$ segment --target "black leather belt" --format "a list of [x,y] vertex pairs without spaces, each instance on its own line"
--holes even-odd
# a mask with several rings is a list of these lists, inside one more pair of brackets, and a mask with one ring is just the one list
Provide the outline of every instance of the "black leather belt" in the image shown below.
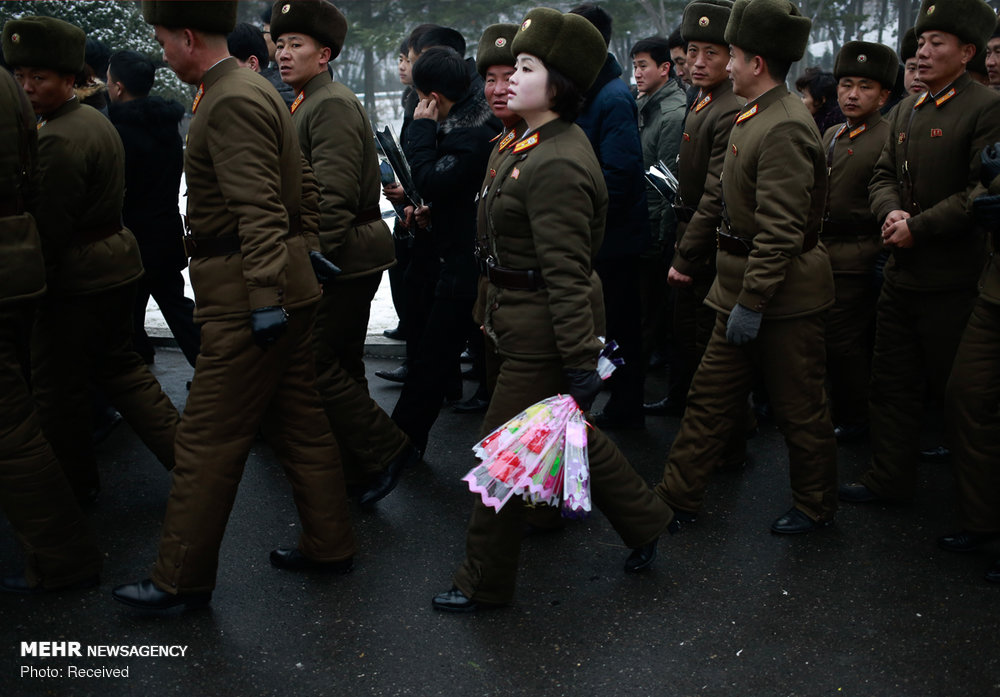
[[514,290],[538,290],[546,287],[539,270],[520,270],[501,267],[487,261],[485,267],[485,274],[489,281],[500,288]]
[[[753,248],[752,239],[730,234],[728,226],[723,222],[723,228],[717,232],[717,243],[719,249],[728,253],[739,256],[748,257]],[[814,231],[806,233],[802,248],[801,253],[806,253],[815,247],[818,242],[818,234]]]
[[880,227],[874,220],[867,220],[853,223],[849,222],[836,221],[827,219],[823,222],[822,235],[825,238],[846,238],[850,239],[859,238],[866,238],[874,236],[880,236],[881,232]]
[[357,215],[353,222],[353,226],[359,226],[378,221],[382,219],[381,209],[377,205],[361,210]]

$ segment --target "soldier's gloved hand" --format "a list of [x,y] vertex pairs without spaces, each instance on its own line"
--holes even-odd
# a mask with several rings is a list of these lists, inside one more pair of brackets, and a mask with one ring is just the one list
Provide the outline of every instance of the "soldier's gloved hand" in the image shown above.
[[981,225],[991,230],[1000,228],[1000,195],[982,195],[974,199],[972,207],[972,214],[975,220]]
[[737,303],[731,312],[727,323],[726,336],[728,342],[737,346],[741,346],[755,339],[758,334],[762,319],[762,313],[751,310]]
[[989,187],[990,183],[1000,174],[1000,142],[995,144],[986,146],[981,153],[981,170],[980,175],[981,181],[984,186]]
[[565,369],[564,373],[569,384],[569,393],[583,412],[588,412],[597,396],[602,389],[603,381],[599,374],[596,370],[573,369]]
[[333,280],[342,273],[342,270],[336,265],[327,259],[324,255],[314,250],[309,252],[309,258],[317,280],[322,284],[329,282]]
[[288,315],[284,308],[279,306],[273,306],[259,308],[252,311],[250,320],[252,333],[255,341],[262,349],[266,349],[275,342],[287,330]]

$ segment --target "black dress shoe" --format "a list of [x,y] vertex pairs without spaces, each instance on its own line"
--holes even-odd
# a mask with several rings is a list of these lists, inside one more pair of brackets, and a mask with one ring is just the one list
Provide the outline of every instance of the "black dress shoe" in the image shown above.
[[655,538],[654,540],[640,547],[633,550],[624,563],[624,571],[628,573],[638,573],[649,569],[656,557],[657,550],[657,546],[659,538]]
[[991,583],[1000,584],[1000,559],[998,559],[993,566],[989,568],[985,574],[985,580]]
[[369,507],[390,493],[395,487],[403,470],[416,465],[420,461],[421,451],[412,446],[407,446],[404,451],[388,464],[382,472],[378,475],[374,485],[361,495],[358,503],[363,507]]
[[797,508],[793,507],[787,513],[775,520],[771,527],[771,531],[778,534],[797,534],[806,533],[827,527],[833,523],[833,519],[822,521],[818,521],[814,520]]
[[877,502],[883,500],[880,496],[871,490],[865,485],[857,482],[853,482],[848,484],[842,485],[838,488],[838,498],[842,501],[850,503],[862,503]]
[[949,448],[942,445],[937,446],[920,451],[920,461],[927,463],[948,463],[951,459],[951,452]]
[[391,382],[404,383],[408,375],[408,367],[405,363],[393,370],[378,370],[374,372],[376,376]]
[[678,417],[682,416],[685,409],[685,402],[670,396],[664,398],[655,402],[647,403],[643,403],[643,410],[646,414],[657,415],[664,415]]
[[302,554],[298,549],[290,548],[279,548],[271,551],[270,556],[270,562],[274,567],[285,570],[294,571],[322,572],[326,573],[345,574],[350,572],[353,567],[353,557],[343,560],[328,562],[323,562],[311,559]]
[[961,553],[976,551],[985,544],[995,540],[1000,539],[1000,533],[994,532],[976,532],[965,530],[960,531],[943,536],[937,539],[939,547],[948,551]]
[[852,424],[842,424],[835,427],[834,432],[835,437],[838,442],[848,442],[860,440],[865,437],[868,433],[869,428],[867,423],[856,423]]
[[397,340],[401,341],[406,339],[406,335],[399,326],[395,327],[395,328],[383,331],[383,336],[389,339],[393,340]]
[[681,531],[684,527],[692,524],[696,522],[697,517],[696,513],[674,509],[674,517],[668,526],[668,531],[671,535]]
[[30,586],[25,576],[7,576],[0,581],[0,592],[24,595],[38,595],[57,592],[89,589],[99,585],[99,576],[94,575],[69,584],[56,587],[47,587],[40,585]]
[[113,598],[126,605],[140,609],[153,610],[163,610],[175,607],[183,606],[189,609],[199,608],[207,606],[211,599],[212,592],[188,593],[173,594],[162,590],[155,585],[151,579],[145,579],[138,582],[119,586],[112,591]]
[[588,420],[592,425],[603,430],[609,429],[628,430],[636,430],[645,429],[645,418],[643,413],[631,415],[622,415],[611,412],[603,411],[591,414]]
[[444,612],[461,613],[468,613],[476,611],[480,609],[487,609],[499,607],[501,605],[490,603],[486,603],[468,598],[463,592],[456,587],[452,587],[449,591],[444,592],[437,595],[432,599],[432,605],[433,609]]
[[466,400],[458,402],[453,405],[453,411],[457,413],[482,413],[486,411],[489,405],[489,400],[484,399],[474,396]]

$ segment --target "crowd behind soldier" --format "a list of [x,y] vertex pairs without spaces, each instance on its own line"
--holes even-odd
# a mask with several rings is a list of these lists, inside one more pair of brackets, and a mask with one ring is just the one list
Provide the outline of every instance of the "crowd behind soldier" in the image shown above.
[[[109,66],[85,69],[86,39],[80,28],[56,19],[26,16],[3,26],[2,120],[0,242],[12,264],[0,283],[1,507],[26,548],[25,570],[0,581],[2,592],[32,594],[98,585],[101,556],[80,504],[95,501],[100,483],[88,416],[95,389],[109,399],[173,476],[157,559],[150,577],[114,588],[117,601],[148,611],[210,603],[221,542],[249,450],[260,429],[288,472],[303,528],[297,545],[272,550],[270,564],[291,572],[347,573],[357,551],[348,498],[368,507],[387,496],[427,447],[437,410],[455,391],[461,349],[480,351],[484,434],[537,399],[563,391],[588,411],[602,385],[594,370],[599,335],[625,345],[635,370],[621,374],[604,413],[591,415],[590,448],[595,500],[631,549],[625,572],[650,569],[663,532],[693,534],[714,471],[746,461],[752,388],[763,383],[788,448],[792,506],[770,525],[775,534],[807,534],[833,524],[838,504],[907,501],[914,496],[924,398],[942,400],[960,502],[957,529],[936,541],[945,550],[968,553],[1000,538],[1000,426],[996,415],[1000,290],[1000,23],[984,0],[925,1],[899,49],[857,39],[842,46],[830,74],[807,71],[791,94],[786,78],[808,46],[812,23],[788,0],[693,0],[671,37],[647,36],[629,48],[639,98],[631,96],[609,45],[612,17],[589,4],[565,13],[537,7],[519,24],[492,24],[479,40],[476,59],[465,59],[465,38],[452,28],[420,24],[399,47],[400,80],[409,87],[401,142],[414,170],[416,202],[380,173],[368,114],[332,68],[348,37],[348,19],[328,0],[280,0],[263,15],[264,31],[235,23],[236,2],[143,2],[143,11],[171,69],[196,92],[186,152],[180,155],[179,108],[149,95],[155,69],[148,58],[128,49],[112,53]],[[463,613],[512,602],[522,530],[557,527],[550,514],[511,502],[497,514],[477,499],[467,534],[466,559],[433,608]],[[391,419],[369,396],[362,355],[372,298],[385,270],[394,274],[409,361],[388,376],[404,385]],[[149,293],[157,300],[195,372],[184,413],[179,416],[132,343]],[[645,427],[644,411],[680,417],[680,428],[655,489],[643,482],[600,428]],[[670,394],[643,409],[643,375],[657,325],[672,359]],[[837,441],[871,438],[872,461],[857,481],[837,471]],[[659,161],[678,174],[679,194],[670,206],[642,182],[641,171]],[[175,199],[182,158],[189,189],[185,243]],[[378,209],[380,187],[399,212],[394,240]],[[183,299],[180,249],[190,258],[195,308]],[[108,116],[82,103],[107,78]],[[985,577],[1000,584],[1000,560]]]

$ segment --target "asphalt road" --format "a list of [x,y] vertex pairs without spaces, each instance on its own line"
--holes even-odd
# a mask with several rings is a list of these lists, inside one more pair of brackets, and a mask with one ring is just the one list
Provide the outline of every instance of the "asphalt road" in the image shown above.
[[[107,558],[100,588],[28,599],[0,594],[0,696],[70,695],[223,696],[283,695],[664,695],[968,697],[1000,696],[1000,589],[981,579],[1000,547],[967,556],[938,551],[934,539],[955,527],[954,481],[947,465],[921,465],[919,495],[911,505],[844,507],[830,529],[799,537],[775,537],[767,527],[790,506],[786,453],[779,432],[769,426],[749,445],[754,460],[746,470],[717,474],[698,522],[662,542],[653,572],[635,577],[621,572],[627,551],[601,514],[524,543],[516,602],[509,608],[460,617],[432,612],[431,595],[449,588],[451,574],[463,555],[464,529],[472,499],[461,477],[474,463],[470,450],[480,419],[444,410],[433,433],[424,464],[407,473],[397,490],[369,513],[352,510],[361,548],[353,573],[342,578],[295,574],[274,569],[267,563],[270,549],[295,543],[298,525],[288,486],[268,446],[258,443],[249,459],[222,550],[217,588],[210,609],[158,616],[141,615],[111,600],[111,587],[145,577],[154,558],[169,478],[125,424],[100,447],[104,491],[89,513]],[[650,482],[657,481],[678,420],[651,416],[644,431],[613,434],[638,471]],[[154,370],[175,403],[182,406],[190,370],[177,350],[160,349]],[[184,646],[184,656],[88,657],[105,647]],[[79,642],[83,656],[23,657],[22,642]],[[0,571],[10,573],[21,567],[20,550],[6,521],[0,523]],[[841,480],[853,479],[864,466],[867,448],[860,444],[840,449]],[[399,388],[372,377],[372,394],[390,410]],[[127,669],[128,677],[83,677],[80,669]],[[650,375],[649,397],[657,397],[664,378]],[[396,365],[391,358],[369,360],[369,371]]]

